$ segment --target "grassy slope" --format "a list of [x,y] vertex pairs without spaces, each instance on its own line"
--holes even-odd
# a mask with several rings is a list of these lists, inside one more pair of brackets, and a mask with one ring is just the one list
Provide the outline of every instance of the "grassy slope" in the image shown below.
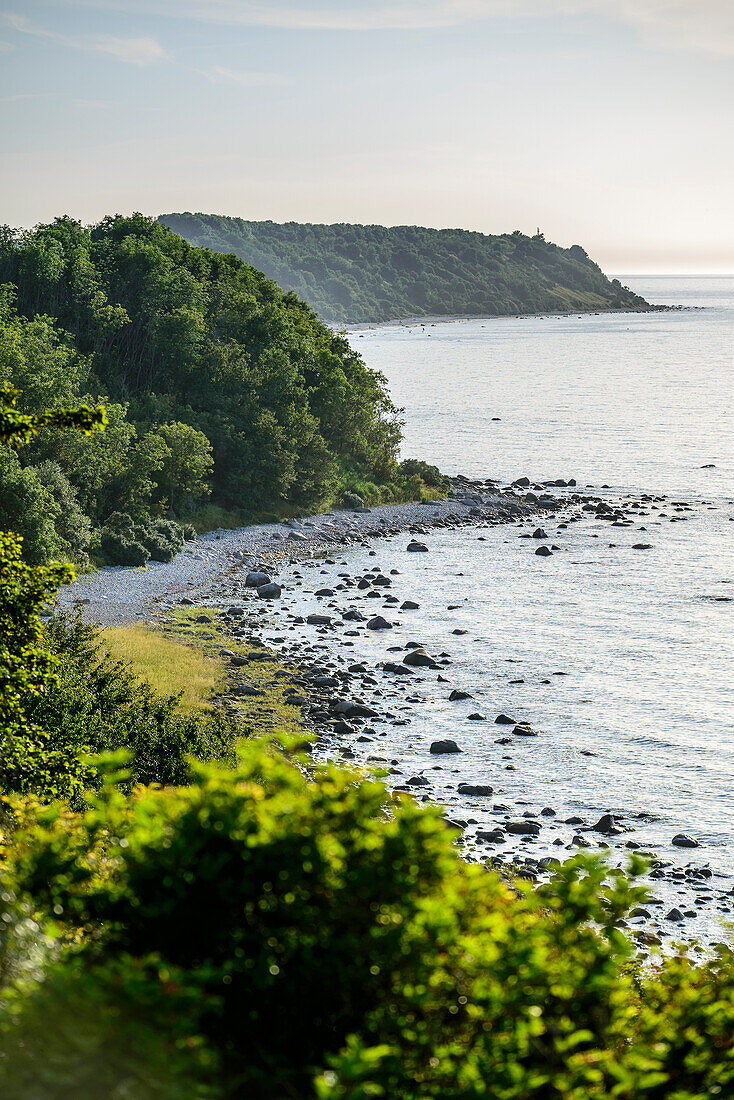
[[222,252],[234,253],[304,299],[328,322],[354,323],[383,321],[403,317],[437,315],[502,315],[527,312],[646,307],[643,299],[608,279],[579,246],[563,249],[539,236],[530,238],[520,234],[488,235],[462,230],[433,230],[412,226],[395,227],[258,222],[213,215],[184,213],[161,215],[159,219],[191,243]]

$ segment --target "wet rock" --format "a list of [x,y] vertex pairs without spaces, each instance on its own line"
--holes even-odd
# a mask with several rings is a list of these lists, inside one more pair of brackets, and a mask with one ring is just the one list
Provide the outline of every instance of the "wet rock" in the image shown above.
[[679,833],[674,836],[671,843],[676,847],[687,848],[697,848],[700,846],[698,841],[697,841],[686,834]]
[[487,797],[493,795],[493,787],[486,784],[482,784],[460,783],[457,788],[459,794],[478,797]]
[[407,600],[401,604],[400,609],[403,610],[412,610],[419,609],[419,604],[413,601]]
[[674,907],[665,915],[665,919],[669,921],[676,922],[680,922],[684,920],[683,915],[679,909]]
[[428,549],[426,545],[416,540],[412,540],[407,547],[407,552],[427,552]]
[[495,719],[495,724],[504,725],[514,725],[516,724],[515,720],[503,713],[500,713]]
[[430,785],[430,780],[423,776],[415,776],[410,778],[406,781],[408,786],[419,787],[426,787]]
[[551,549],[544,545],[537,547],[534,555],[546,557],[553,555]]
[[316,625],[323,626],[330,625],[331,621],[331,616],[322,614],[315,614],[315,613],[307,616],[306,622],[311,625]]
[[280,598],[282,591],[281,586],[273,582],[272,582],[261,585],[256,589],[258,597],[265,599],[275,599]]
[[538,836],[540,832],[541,827],[538,823],[529,821],[523,821],[519,822],[509,822],[506,827],[507,832],[516,835]]
[[538,733],[530,727],[524,724],[517,724],[512,731],[514,735],[526,737],[537,737]]
[[640,543],[636,543],[632,545],[632,549],[639,550],[646,550],[652,548],[652,544]]
[[539,527],[534,530],[532,534],[532,538],[537,540],[544,539],[548,538],[547,532],[542,528]]
[[502,829],[498,827],[492,830],[479,830],[476,835],[478,840],[487,843],[500,843],[505,841],[505,835]]
[[410,649],[403,659],[403,664],[410,667],[425,667],[433,669],[440,667],[435,660],[421,648]]
[[267,573],[255,571],[247,574],[245,581],[246,587],[253,587],[257,588],[271,582],[271,578]]
[[343,618],[346,621],[354,621],[361,622],[365,621],[365,617],[359,610],[355,609],[351,609],[344,613]]
[[449,696],[449,701],[459,701],[473,698],[471,694],[459,689],[453,689]]
[[444,754],[449,754],[458,753],[462,751],[454,740],[450,739],[445,739],[432,742],[430,746],[430,752],[435,755]]
[[392,629],[392,624],[387,621],[384,617],[377,615],[370,619],[366,624],[367,629],[374,630]]
[[616,827],[613,816],[609,814],[601,815],[599,820],[592,826],[593,830],[605,835],[617,835],[622,831]]

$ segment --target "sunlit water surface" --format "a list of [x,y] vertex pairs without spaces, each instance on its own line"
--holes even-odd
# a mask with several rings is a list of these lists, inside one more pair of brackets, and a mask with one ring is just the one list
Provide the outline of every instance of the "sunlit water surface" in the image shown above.
[[[376,635],[361,632],[352,659],[396,659],[387,649],[414,639],[452,655],[451,682],[473,693],[472,702],[448,703],[446,687],[426,676],[420,704],[405,703],[410,725],[390,729],[387,741],[364,747],[364,758],[377,748],[389,757],[392,746],[412,771],[425,771],[449,805],[482,819],[483,809],[456,797],[457,779],[491,782],[502,802],[554,807],[560,818],[576,813],[588,820],[606,810],[624,813],[638,843],[657,843],[664,858],[710,864],[717,871],[734,874],[734,295],[734,278],[622,278],[650,301],[695,307],[677,312],[485,320],[383,327],[349,333],[370,367],[383,371],[396,404],[405,408],[405,453],[438,464],[445,472],[504,479],[575,477],[580,485],[607,486],[610,498],[653,492],[696,506],[693,512],[652,513],[627,530],[591,518],[557,533],[554,521],[547,527],[562,551],[542,560],[514,525],[428,534],[429,554],[405,554],[406,538],[376,544],[382,570],[399,568],[394,594],[419,601],[420,610],[400,614],[394,631]],[[466,722],[469,711],[480,709],[492,719],[500,710],[530,722],[542,735],[498,747],[495,723]],[[428,744],[439,737],[455,737],[464,751],[460,758],[440,758],[441,772],[434,772]],[[702,849],[687,853],[669,845],[679,830],[698,838]],[[347,553],[351,573],[376,562],[364,550]],[[641,538],[654,545],[646,553],[630,549]],[[309,595],[302,610],[315,609],[319,601]]]

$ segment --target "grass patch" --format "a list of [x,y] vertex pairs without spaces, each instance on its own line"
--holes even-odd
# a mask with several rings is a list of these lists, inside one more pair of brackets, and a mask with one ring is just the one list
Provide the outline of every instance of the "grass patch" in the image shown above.
[[[219,705],[240,725],[245,736],[269,737],[278,732],[297,738],[303,737],[304,727],[300,719],[300,708],[286,703],[286,688],[296,687],[299,693],[307,697],[307,688],[294,681],[299,675],[299,670],[253,639],[238,637],[229,629],[218,610],[210,607],[187,607],[170,610],[163,625],[174,644],[181,645],[180,638],[190,639],[193,648],[199,649],[204,659],[218,666],[220,673],[217,692]],[[251,660],[244,666],[232,667],[229,658],[218,656],[223,647],[239,657],[255,652],[267,655],[265,659]],[[240,695],[237,690],[243,684],[260,690],[260,695]]]
[[184,711],[203,713],[211,711],[214,697],[221,686],[223,675],[221,667],[197,646],[192,646],[150,627],[149,626],[110,627],[101,632],[102,645],[114,659],[126,661],[135,674],[149,683],[159,695],[168,696],[183,692],[181,706]]

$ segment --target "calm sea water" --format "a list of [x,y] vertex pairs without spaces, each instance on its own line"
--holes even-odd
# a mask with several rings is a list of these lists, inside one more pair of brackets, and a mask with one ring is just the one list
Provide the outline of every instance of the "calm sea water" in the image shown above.
[[[484,320],[385,327],[351,333],[350,338],[370,366],[383,372],[406,418],[404,453],[436,463],[447,472],[482,477],[576,478],[579,485],[608,486],[611,497],[657,491],[694,506],[694,512],[646,516],[632,529],[613,529],[592,519],[551,535],[562,549],[550,559],[537,558],[516,527],[431,533],[428,555],[407,555],[400,539],[377,547],[380,566],[401,569],[396,594],[422,605],[388,636],[361,637],[353,657],[384,661],[388,648],[414,638],[453,655],[451,680],[476,696],[462,708],[448,702],[441,685],[426,684],[415,705],[405,703],[411,724],[392,733],[408,766],[431,775],[430,740],[455,736],[464,750],[457,775],[452,767],[432,776],[436,794],[456,806],[456,778],[491,781],[503,802],[587,816],[610,810],[625,814],[637,842],[658,844],[662,855],[681,863],[692,857],[730,875],[734,868],[734,278],[644,278],[622,279],[652,301],[690,307],[678,312]],[[542,735],[499,748],[495,724],[466,722],[467,707],[526,718]],[[669,845],[678,830],[698,838],[702,849],[689,855]],[[363,551],[349,551],[350,570],[374,563]],[[630,549],[642,537],[654,547],[644,554]],[[668,522],[675,514],[689,515],[686,522]]]

